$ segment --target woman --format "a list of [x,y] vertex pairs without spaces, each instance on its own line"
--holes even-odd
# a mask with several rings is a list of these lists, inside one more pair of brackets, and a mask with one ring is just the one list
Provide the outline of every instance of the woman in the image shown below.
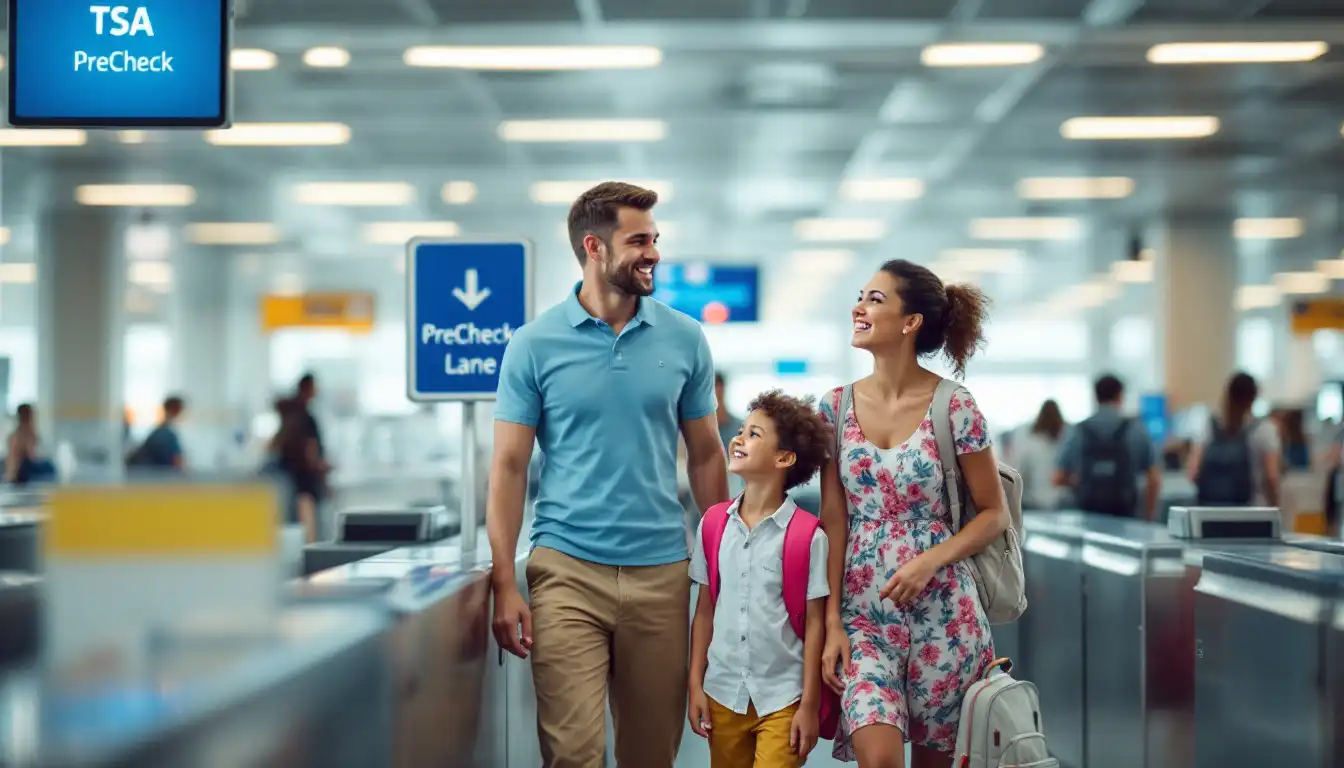
[[1281,440],[1283,447],[1283,468],[1290,471],[1310,471],[1312,467],[1311,442],[1306,433],[1304,412],[1299,407],[1283,411],[1279,424]]
[[822,519],[830,544],[827,640],[823,658],[823,677],[842,697],[842,725],[833,749],[836,758],[858,761],[860,768],[903,768],[905,740],[911,742],[914,768],[943,768],[952,764],[963,691],[984,674],[994,657],[991,635],[966,559],[994,541],[1011,522],[984,420],[968,391],[959,387],[951,404],[950,422],[960,469],[978,513],[953,537],[944,501],[943,477],[931,415],[932,398],[941,377],[921,367],[919,358],[943,351],[959,377],[981,340],[986,298],[976,287],[944,284],[930,270],[902,259],[886,263],[863,289],[854,310],[852,344],[873,354],[874,372],[853,384],[852,408],[838,415],[841,389],[822,397],[822,416],[842,430],[842,448],[836,462],[823,466]]
[[288,481],[287,523],[300,523],[304,530],[306,543],[313,543],[317,537],[317,504],[323,493],[323,466],[317,443],[305,426],[301,404],[292,399],[284,399],[275,403],[281,426],[268,447],[270,456],[269,466]]
[[51,462],[40,455],[39,440],[36,428],[35,412],[31,404],[23,403],[16,410],[16,426],[7,439],[4,482],[22,485],[36,481],[46,481],[55,479],[55,469]]
[[1045,400],[1030,431],[1022,440],[1017,450],[1017,468],[1024,482],[1024,493],[1023,504],[1025,508],[1043,510],[1056,508],[1059,498],[1060,488],[1054,484],[1053,477],[1059,447],[1066,425],[1058,404],[1053,400]]
[[1196,484],[1199,504],[1274,506],[1278,504],[1282,452],[1277,427],[1270,420],[1254,420],[1252,410],[1258,396],[1258,385],[1250,375],[1238,372],[1228,381],[1220,413],[1212,417],[1195,439],[1188,469],[1190,479]]

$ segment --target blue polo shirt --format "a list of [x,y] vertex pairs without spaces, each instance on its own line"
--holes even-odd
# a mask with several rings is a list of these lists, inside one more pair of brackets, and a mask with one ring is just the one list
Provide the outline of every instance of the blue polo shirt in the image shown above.
[[609,325],[589,314],[577,300],[578,285],[567,299],[520,328],[508,343],[501,364],[495,419],[534,427],[544,459],[539,479],[531,535],[532,545],[548,547],[589,562],[621,566],[662,565],[688,558],[685,514],[677,494],[677,450],[681,423],[709,416],[716,411],[713,362],[704,332],[695,320],[649,297],[640,298],[636,316],[617,335]]

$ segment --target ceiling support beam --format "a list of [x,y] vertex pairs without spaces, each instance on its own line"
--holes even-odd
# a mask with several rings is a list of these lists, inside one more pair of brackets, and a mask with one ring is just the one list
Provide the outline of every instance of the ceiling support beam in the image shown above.
[[437,13],[430,4],[428,0],[396,0],[397,5],[406,13],[415,24],[438,28],[441,22]]

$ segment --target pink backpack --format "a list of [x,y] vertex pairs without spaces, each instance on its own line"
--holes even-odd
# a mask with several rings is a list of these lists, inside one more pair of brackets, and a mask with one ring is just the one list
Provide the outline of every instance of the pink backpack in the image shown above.
[[[811,542],[821,522],[817,517],[799,508],[792,518],[785,532],[782,571],[782,595],[789,621],[799,638],[805,638],[807,588],[809,579]],[[724,502],[707,509],[702,528],[703,547],[706,559],[710,593],[716,604],[720,587],[719,556],[723,536],[729,521],[728,511],[733,502]],[[837,732],[840,709],[839,697],[827,686],[822,683],[821,694],[819,735],[824,739],[833,740]]]

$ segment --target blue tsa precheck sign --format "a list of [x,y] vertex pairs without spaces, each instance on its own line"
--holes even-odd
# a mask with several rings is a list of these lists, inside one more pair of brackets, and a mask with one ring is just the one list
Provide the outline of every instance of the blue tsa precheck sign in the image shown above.
[[9,123],[19,127],[67,127],[221,128],[229,123],[231,0],[141,0],[123,3],[100,0],[9,0]]
[[408,247],[407,264],[408,398],[417,402],[494,399],[498,389],[499,371],[505,347],[516,331],[532,317],[532,252],[528,241],[413,240]]

